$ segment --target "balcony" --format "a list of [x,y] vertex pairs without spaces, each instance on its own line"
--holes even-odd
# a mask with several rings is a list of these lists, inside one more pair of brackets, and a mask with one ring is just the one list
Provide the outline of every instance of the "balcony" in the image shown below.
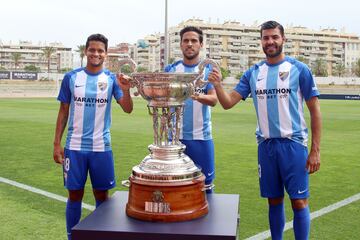
[[229,59],[228,62],[228,64],[236,65],[240,65],[240,60],[235,60]]
[[225,57],[229,57],[239,55],[237,53],[233,53],[225,51],[221,51],[220,54],[221,56]]

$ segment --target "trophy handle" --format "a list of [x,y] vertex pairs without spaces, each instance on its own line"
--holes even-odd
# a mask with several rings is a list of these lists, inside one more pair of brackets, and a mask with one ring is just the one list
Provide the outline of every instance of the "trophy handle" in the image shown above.
[[203,186],[202,191],[213,190],[215,188],[215,184],[211,183],[211,184],[204,185],[204,188]]
[[[120,68],[119,70],[121,73],[121,66],[125,65],[129,65],[133,73],[136,73],[137,69],[137,65],[135,61],[133,59],[129,58],[122,58],[124,59],[119,59],[119,64]],[[136,96],[138,96],[140,94],[139,91],[140,87],[141,87],[139,82],[135,79],[134,78],[130,78],[130,83],[132,88],[135,87],[137,87],[138,91],[133,94]]]
[[130,181],[128,180],[123,180],[122,182],[121,180],[121,185],[128,188],[130,187]]
[[130,67],[132,71],[132,72],[136,72],[137,65],[135,61],[130,58],[125,58],[117,60],[119,61],[120,70],[119,68],[120,73],[121,71],[121,66],[128,64]]
[[207,58],[203,60],[199,63],[199,74],[200,74],[195,80],[195,87],[200,87],[204,86],[207,82],[207,80],[204,80],[204,73],[203,73],[205,66],[207,66],[209,64],[214,68],[218,69],[220,72],[220,68],[217,62],[216,63],[213,59]]

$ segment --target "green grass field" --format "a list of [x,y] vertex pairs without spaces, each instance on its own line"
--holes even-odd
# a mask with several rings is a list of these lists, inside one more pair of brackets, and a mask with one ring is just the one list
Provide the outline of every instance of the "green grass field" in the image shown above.
[[[67,192],[62,185],[62,168],[52,160],[52,145],[55,125],[59,104],[55,99],[33,98],[35,99],[0,99],[0,177],[6,178],[66,197]],[[218,105],[213,110],[213,131],[216,155],[216,193],[240,194],[240,223],[239,238],[244,239],[268,229],[267,214],[267,201],[259,197],[256,145],[254,133],[256,125],[256,118],[251,100],[238,105],[233,109],[226,111]],[[321,100],[321,107],[323,118],[323,132],[321,152],[322,164],[319,172],[311,176],[311,189],[310,206],[312,212],[320,209],[354,195],[360,193],[360,101],[343,101]],[[64,203],[24,190],[0,182],[0,239],[66,239],[65,230]],[[112,191],[127,190],[119,184],[121,180],[127,179],[133,166],[138,164],[148,153],[147,147],[152,141],[152,126],[151,117],[147,115],[146,102],[140,99],[134,99],[134,112],[128,116],[115,103],[113,106],[112,143],[116,164],[116,171],[118,186]],[[357,201],[313,220],[311,227],[311,239],[357,239],[360,234],[360,201]],[[84,202],[94,205],[91,189],[87,184]],[[287,198],[286,203],[287,222],[292,219],[292,211]],[[293,239],[293,234],[291,229],[285,233],[285,239]],[[89,210],[83,210],[83,218],[89,214]]]

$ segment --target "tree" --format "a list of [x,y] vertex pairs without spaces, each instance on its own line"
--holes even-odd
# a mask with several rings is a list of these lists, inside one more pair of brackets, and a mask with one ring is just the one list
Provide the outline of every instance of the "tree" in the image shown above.
[[[147,68],[140,66],[137,67],[137,72],[146,72],[149,70]],[[125,64],[125,66],[126,66],[126,65]]]
[[26,65],[24,68],[25,71],[36,72],[40,72],[40,68],[35,66],[36,65]]
[[326,63],[323,59],[319,58],[317,58],[313,64],[312,69],[312,70],[316,77],[317,76],[324,77],[328,76],[327,67],[326,68]]
[[53,54],[54,53],[56,52],[56,48],[55,48],[51,46],[48,46],[43,49],[43,54],[47,62],[47,71],[49,74],[50,70],[51,58]]
[[220,67],[221,72],[222,76],[222,79],[224,79],[229,76],[230,72],[230,71],[222,67]]
[[61,74],[62,73],[65,73],[70,71],[73,69],[71,68],[64,68],[60,69]]
[[343,63],[344,62],[340,62],[336,64],[334,74],[340,77],[344,75],[346,71],[345,66]]
[[173,57],[172,56],[169,60],[169,64],[171,64],[175,62],[175,58]]
[[308,65],[309,64],[309,60],[303,56],[301,55],[296,57],[295,57],[298,61],[302,62]]
[[239,72],[241,73],[236,74],[235,78],[238,79],[240,79],[242,77],[243,73],[244,72]]
[[122,65],[120,69],[121,71],[121,73],[128,75],[132,73],[133,72],[130,65],[126,64],[127,65]]
[[18,68],[21,57],[22,57],[21,53],[17,52],[13,52],[11,55],[11,57],[14,62],[15,70]]
[[85,50],[86,46],[84,45],[78,45],[77,47],[79,48],[75,51],[78,52],[81,60],[81,67],[83,67],[83,60],[85,56]]
[[358,77],[360,77],[360,59],[359,59],[353,64],[352,68],[352,72]]

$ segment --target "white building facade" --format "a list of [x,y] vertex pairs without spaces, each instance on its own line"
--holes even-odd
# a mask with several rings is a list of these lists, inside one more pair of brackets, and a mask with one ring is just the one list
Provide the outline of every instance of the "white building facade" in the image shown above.
[[[50,64],[50,72],[59,72],[63,69],[69,69],[73,68],[73,54],[71,48],[65,47],[60,43],[48,43],[50,44],[42,43],[34,44],[28,41],[21,41],[15,44],[11,43],[2,43],[0,40],[0,67],[5,70],[23,70],[27,66],[33,65],[38,68],[39,68],[41,72],[47,72],[48,68],[48,62],[44,54],[44,49],[50,47],[55,49],[54,53],[51,55]],[[14,59],[14,55],[20,55],[17,64],[16,64]]]

